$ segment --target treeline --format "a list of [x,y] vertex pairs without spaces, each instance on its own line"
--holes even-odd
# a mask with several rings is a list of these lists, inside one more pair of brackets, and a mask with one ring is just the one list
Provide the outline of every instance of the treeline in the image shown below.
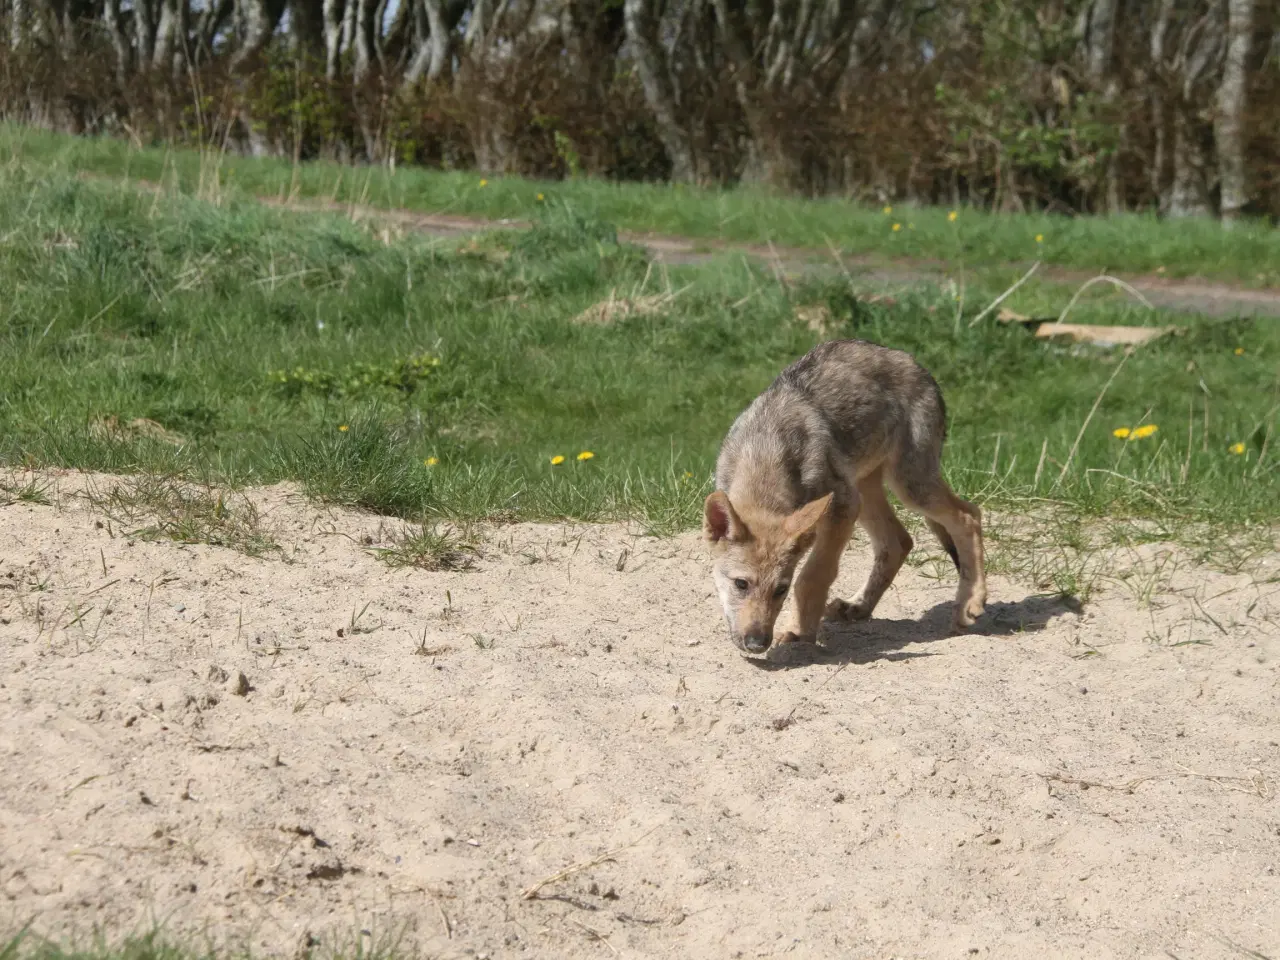
[[1153,208],[1169,216],[1280,214],[1280,0],[474,0],[0,0],[0,109],[9,118],[63,130],[212,144],[259,154],[452,167],[547,177],[587,175],[706,184],[757,183],[795,192],[1085,213]]

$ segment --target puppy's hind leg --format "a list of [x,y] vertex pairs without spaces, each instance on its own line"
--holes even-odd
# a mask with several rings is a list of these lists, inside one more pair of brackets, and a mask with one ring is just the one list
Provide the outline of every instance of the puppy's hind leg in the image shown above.
[[872,568],[865,583],[853,601],[834,599],[827,605],[826,616],[835,620],[861,620],[869,618],[886,590],[892,583],[913,546],[912,537],[898,519],[884,492],[882,470],[877,470],[858,483],[857,488],[862,501],[859,523],[866,530],[873,549],[874,556]]
[[951,555],[956,565],[960,579],[953,616],[954,625],[958,628],[970,627],[984,611],[987,596],[981,512],[977,506],[958,497],[942,478],[936,463],[909,463],[905,457],[889,480],[891,487],[903,502],[926,517],[930,527]]
[[959,557],[955,543],[951,536],[943,525],[932,519],[925,517],[926,524],[933,533],[959,572]]

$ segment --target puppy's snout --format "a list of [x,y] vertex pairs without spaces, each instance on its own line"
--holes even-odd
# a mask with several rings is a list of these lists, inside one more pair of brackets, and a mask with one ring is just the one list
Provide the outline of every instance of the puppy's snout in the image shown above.
[[771,633],[759,632],[752,632],[744,635],[742,641],[742,646],[745,651],[751,653],[763,653],[768,649],[772,641]]

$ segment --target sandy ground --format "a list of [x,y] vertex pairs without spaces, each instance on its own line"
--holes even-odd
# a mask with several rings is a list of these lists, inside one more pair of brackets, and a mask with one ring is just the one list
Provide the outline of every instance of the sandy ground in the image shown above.
[[[286,557],[255,560],[226,549],[133,539],[75,495],[87,479],[65,474],[55,504],[0,507],[0,929],[28,921],[49,936],[144,929],[152,922],[290,958],[332,944],[399,942],[431,957],[1137,957],[1220,958],[1280,955],[1280,600],[1276,561],[1246,577],[1187,568],[1146,604],[1141,569],[1080,609],[996,576],[989,613],[968,636],[947,634],[953,575],[933,562],[905,570],[871,622],[832,628],[825,652],[787,667],[743,660],[724,637],[698,537],[656,540],[621,527],[516,526],[493,529],[474,571],[391,570],[367,551],[394,523],[310,504],[281,487],[252,492]],[[852,550],[838,586],[848,596],[866,568],[862,546]],[[524,898],[521,891],[576,864],[583,868]]]

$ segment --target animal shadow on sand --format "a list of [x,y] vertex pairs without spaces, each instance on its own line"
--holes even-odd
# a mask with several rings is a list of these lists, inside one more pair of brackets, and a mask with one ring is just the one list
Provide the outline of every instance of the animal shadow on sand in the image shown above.
[[983,615],[972,627],[958,633],[951,626],[953,604],[950,600],[935,605],[918,620],[873,618],[856,622],[824,621],[819,644],[799,643],[771,648],[768,657],[748,659],[762,670],[783,670],[819,664],[864,664],[879,660],[898,660],[932,656],[929,651],[906,651],[904,647],[971,635],[994,637],[1042,631],[1056,618],[1069,613],[1080,614],[1083,608],[1077,598],[1056,594],[1033,594],[1017,602],[989,602]]

